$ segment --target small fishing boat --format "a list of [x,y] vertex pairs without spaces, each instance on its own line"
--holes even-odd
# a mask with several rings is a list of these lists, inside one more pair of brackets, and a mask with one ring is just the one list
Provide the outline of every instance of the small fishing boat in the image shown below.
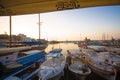
[[52,51],[54,52],[51,51],[45,56],[48,57],[52,57],[48,59],[49,58],[47,58],[47,62],[46,60],[45,62],[41,64],[40,69],[39,67],[40,70],[38,76],[39,74],[39,79],[44,80],[52,79],[50,80],[54,79],[55,79],[55,80],[60,78],[63,74],[63,70],[65,66],[65,58],[62,54],[60,55],[59,55],[61,51],[61,48],[58,52],[57,48],[56,50]]
[[14,48],[0,48],[0,63],[5,66],[6,65],[10,63],[15,61],[17,59],[19,52],[27,50],[30,50],[32,48],[30,47],[16,47]]
[[116,69],[116,70],[120,72],[120,62],[114,62],[113,65]]
[[[79,78],[81,80],[85,80],[86,77],[91,73],[91,69],[84,64],[80,59],[80,56],[81,52],[75,51],[71,51],[76,53],[71,53],[71,61],[72,61],[70,65],[68,65],[68,67],[69,71],[70,71],[75,74],[76,78]],[[68,51],[68,54],[70,57],[69,53],[70,55],[70,51]],[[67,56],[67,58],[68,58],[68,57]]]
[[3,68],[4,69],[0,71],[2,71],[2,75],[1,73],[2,76],[0,76],[0,80],[11,80],[9,79],[14,80],[12,79],[17,78],[21,80],[28,80],[32,78],[34,74],[35,75],[36,73],[36,76],[39,71],[39,69],[40,63],[41,63],[45,61],[45,53],[44,55],[41,51],[37,50],[33,50],[29,51],[20,53],[23,54],[28,54],[22,57],[17,58],[14,62],[8,64],[7,67]]
[[60,49],[53,49],[46,54],[46,56],[47,60],[53,58],[53,57],[58,58],[60,56],[62,49],[58,48]]
[[106,46],[96,45],[91,45],[87,46],[87,47],[96,51],[97,52],[107,51],[107,47]]
[[76,75],[76,77],[80,79],[81,80],[85,80],[86,77],[91,73],[91,69],[85,65],[81,62],[79,61],[77,61],[75,62],[68,67],[68,69]]
[[112,65],[116,68],[117,71],[120,71],[120,59],[117,55],[116,53],[110,52],[100,52],[99,55],[101,58],[105,60],[107,64]]
[[84,49],[82,50],[83,54],[81,55],[82,57],[81,58],[86,64],[87,65],[91,68],[93,72],[108,80],[116,80],[116,70],[113,66],[106,63],[105,59],[101,58],[98,54],[100,53],[97,54],[95,51],[88,49]]
[[17,62],[16,61],[18,57],[18,54],[22,51],[29,50],[32,48],[30,47],[17,47],[13,48],[0,48],[0,74],[3,74],[5,72],[9,72],[14,71],[14,69],[18,68],[22,66],[23,66],[23,65]]
[[48,52],[50,53],[59,53],[63,50],[59,48],[55,48],[57,49],[52,49],[52,50]]

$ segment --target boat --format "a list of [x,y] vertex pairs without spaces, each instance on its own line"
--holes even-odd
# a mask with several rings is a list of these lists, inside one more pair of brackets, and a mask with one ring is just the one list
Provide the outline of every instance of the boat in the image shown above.
[[91,45],[87,46],[87,47],[96,51],[97,52],[101,52],[104,51],[102,52],[107,51],[107,47],[106,46],[96,45]]
[[[25,53],[23,54],[27,54],[29,55],[25,55],[22,57],[17,58],[14,62],[10,63],[3,69],[1,75],[3,76],[0,76],[0,80],[11,80],[9,79],[14,80],[12,79],[17,78],[21,80],[28,80],[34,77],[32,76],[36,74],[40,71],[39,70],[40,63],[42,63],[46,60],[45,57],[45,53],[44,55],[41,51],[37,50],[30,50],[32,51],[27,51],[26,53],[26,51],[21,53],[21,54]],[[21,66],[18,66],[19,65]]]
[[55,51],[49,51],[51,52],[47,54],[46,57],[50,57],[52,58],[47,58],[47,60],[43,63],[41,65],[39,69],[40,69],[39,73],[38,76],[39,74],[39,79],[42,80],[48,80],[49,79],[54,80],[52,79],[57,80],[62,76],[63,76],[63,72],[65,65],[65,58],[62,54],[60,55],[59,56],[61,49],[58,51],[58,49],[53,50]]
[[17,59],[19,52],[27,50],[30,50],[32,48],[30,47],[16,47],[14,48],[0,48],[0,62],[2,65],[6,65],[10,63],[15,61]]
[[52,57],[58,58],[60,56],[62,49],[58,48],[60,49],[55,48],[57,49],[53,49],[46,54],[47,61],[49,58],[54,58]]
[[41,44],[39,45],[32,45],[31,48],[33,50],[42,50],[47,49],[45,48],[49,45],[47,44]]
[[84,49],[82,50],[83,54],[81,55],[82,57],[81,58],[84,62],[85,64],[86,62],[86,66],[87,65],[91,68],[93,72],[104,78],[108,80],[116,80],[116,70],[113,66],[106,63],[105,59],[101,58],[94,50],[88,49]]
[[101,58],[105,60],[107,64],[112,65],[116,68],[117,71],[120,71],[120,57],[116,55],[118,54],[111,52],[100,52],[99,55]]
[[120,62],[114,62],[113,65],[118,72],[120,72]]
[[[76,78],[79,78],[81,80],[85,80],[86,77],[91,73],[91,69],[84,64],[80,59],[80,55],[81,53],[77,51],[76,53],[72,53],[71,60],[72,58],[71,62],[72,61],[70,65],[68,65],[68,67],[69,71],[70,71],[75,74]],[[69,52],[69,51],[68,50],[68,52]],[[72,50],[72,52],[73,52],[73,51]]]
[[50,53],[59,53],[63,50],[59,48],[55,48],[57,49],[52,49],[52,50],[48,52]]
[[47,41],[42,41],[44,42],[40,41],[39,42],[37,41],[24,41],[23,44],[27,46],[31,46],[31,49],[36,50],[36,49],[39,50],[44,50],[48,45]]
[[75,74],[75,76],[81,80],[85,80],[86,77],[91,73],[91,69],[85,65],[81,62],[80,61],[76,61],[68,67],[69,70]]

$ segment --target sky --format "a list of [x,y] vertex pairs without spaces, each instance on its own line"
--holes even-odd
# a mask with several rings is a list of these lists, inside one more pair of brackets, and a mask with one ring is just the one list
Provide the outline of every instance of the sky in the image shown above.
[[[93,7],[85,8],[70,10],[59,11],[46,13],[42,13],[40,14],[41,30],[40,28],[41,33],[41,37],[42,39],[55,40],[61,41],[66,40],[82,40],[86,37],[92,40],[100,40],[102,39],[102,35],[105,34],[107,38],[107,39],[111,39],[112,36],[117,39],[120,38],[120,6],[104,6],[100,7]],[[31,15],[26,15],[12,16],[12,34],[14,34],[16,35],[21,33],[27,35],[28,37],[37,38],[35,39],[39,38],[39,33],[38,20],[38,14],[33,14]],[[9,35],[9,17],[3,16],[1,17],[0,18],[0,34],[4,34],[6,31]]]

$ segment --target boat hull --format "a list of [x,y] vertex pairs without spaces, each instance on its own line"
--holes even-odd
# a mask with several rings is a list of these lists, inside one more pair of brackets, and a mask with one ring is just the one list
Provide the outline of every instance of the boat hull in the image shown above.
[[[56,62],[56,60],[52,65],[50,62],[46,61],[45,65],[43,62],[44,66],[43,64],[40,68],[40,71],[38,75],[39,75],[41,80],[47,80],[55,77],[59,75],[60,75],[60,72],[61,74],[65,66],[65,61],[63,61],[58,65]],[[52,61],[51,59],[50,61]],[[47,62],[48,64],[46,64]],[[49,64],[49,63],[50,63],[51,64]],[[55,66],[56,65],[58,66]]]
[[81,80],[85,80],[86,77],[91,73],[91,69],[80,62],[76,62],[72,64],[68,67],[69,71],[70,71],[75,74],[75,76]]
[[116,71],[112,72],[107,71],[99,69],[98,68],[93,66],[94,65],[89,64],[88,65],[92,70],[93,72],[104,78],[108,80],[116,80]]
[[118,72],[120,72],[120,62],[119,64],[115,63],[113,65]]

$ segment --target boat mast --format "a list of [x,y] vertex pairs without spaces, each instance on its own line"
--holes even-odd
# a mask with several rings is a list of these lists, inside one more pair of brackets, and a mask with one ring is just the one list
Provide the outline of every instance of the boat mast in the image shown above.
[[10,22],[10,36],[9,47],[11,47],[12,39],[12,18],[11,15],[9,19],[11,20],[9,20]]
[[39,26],[39,47],[40,45],[40,13],[38,14],[39,20],[38,24]]

